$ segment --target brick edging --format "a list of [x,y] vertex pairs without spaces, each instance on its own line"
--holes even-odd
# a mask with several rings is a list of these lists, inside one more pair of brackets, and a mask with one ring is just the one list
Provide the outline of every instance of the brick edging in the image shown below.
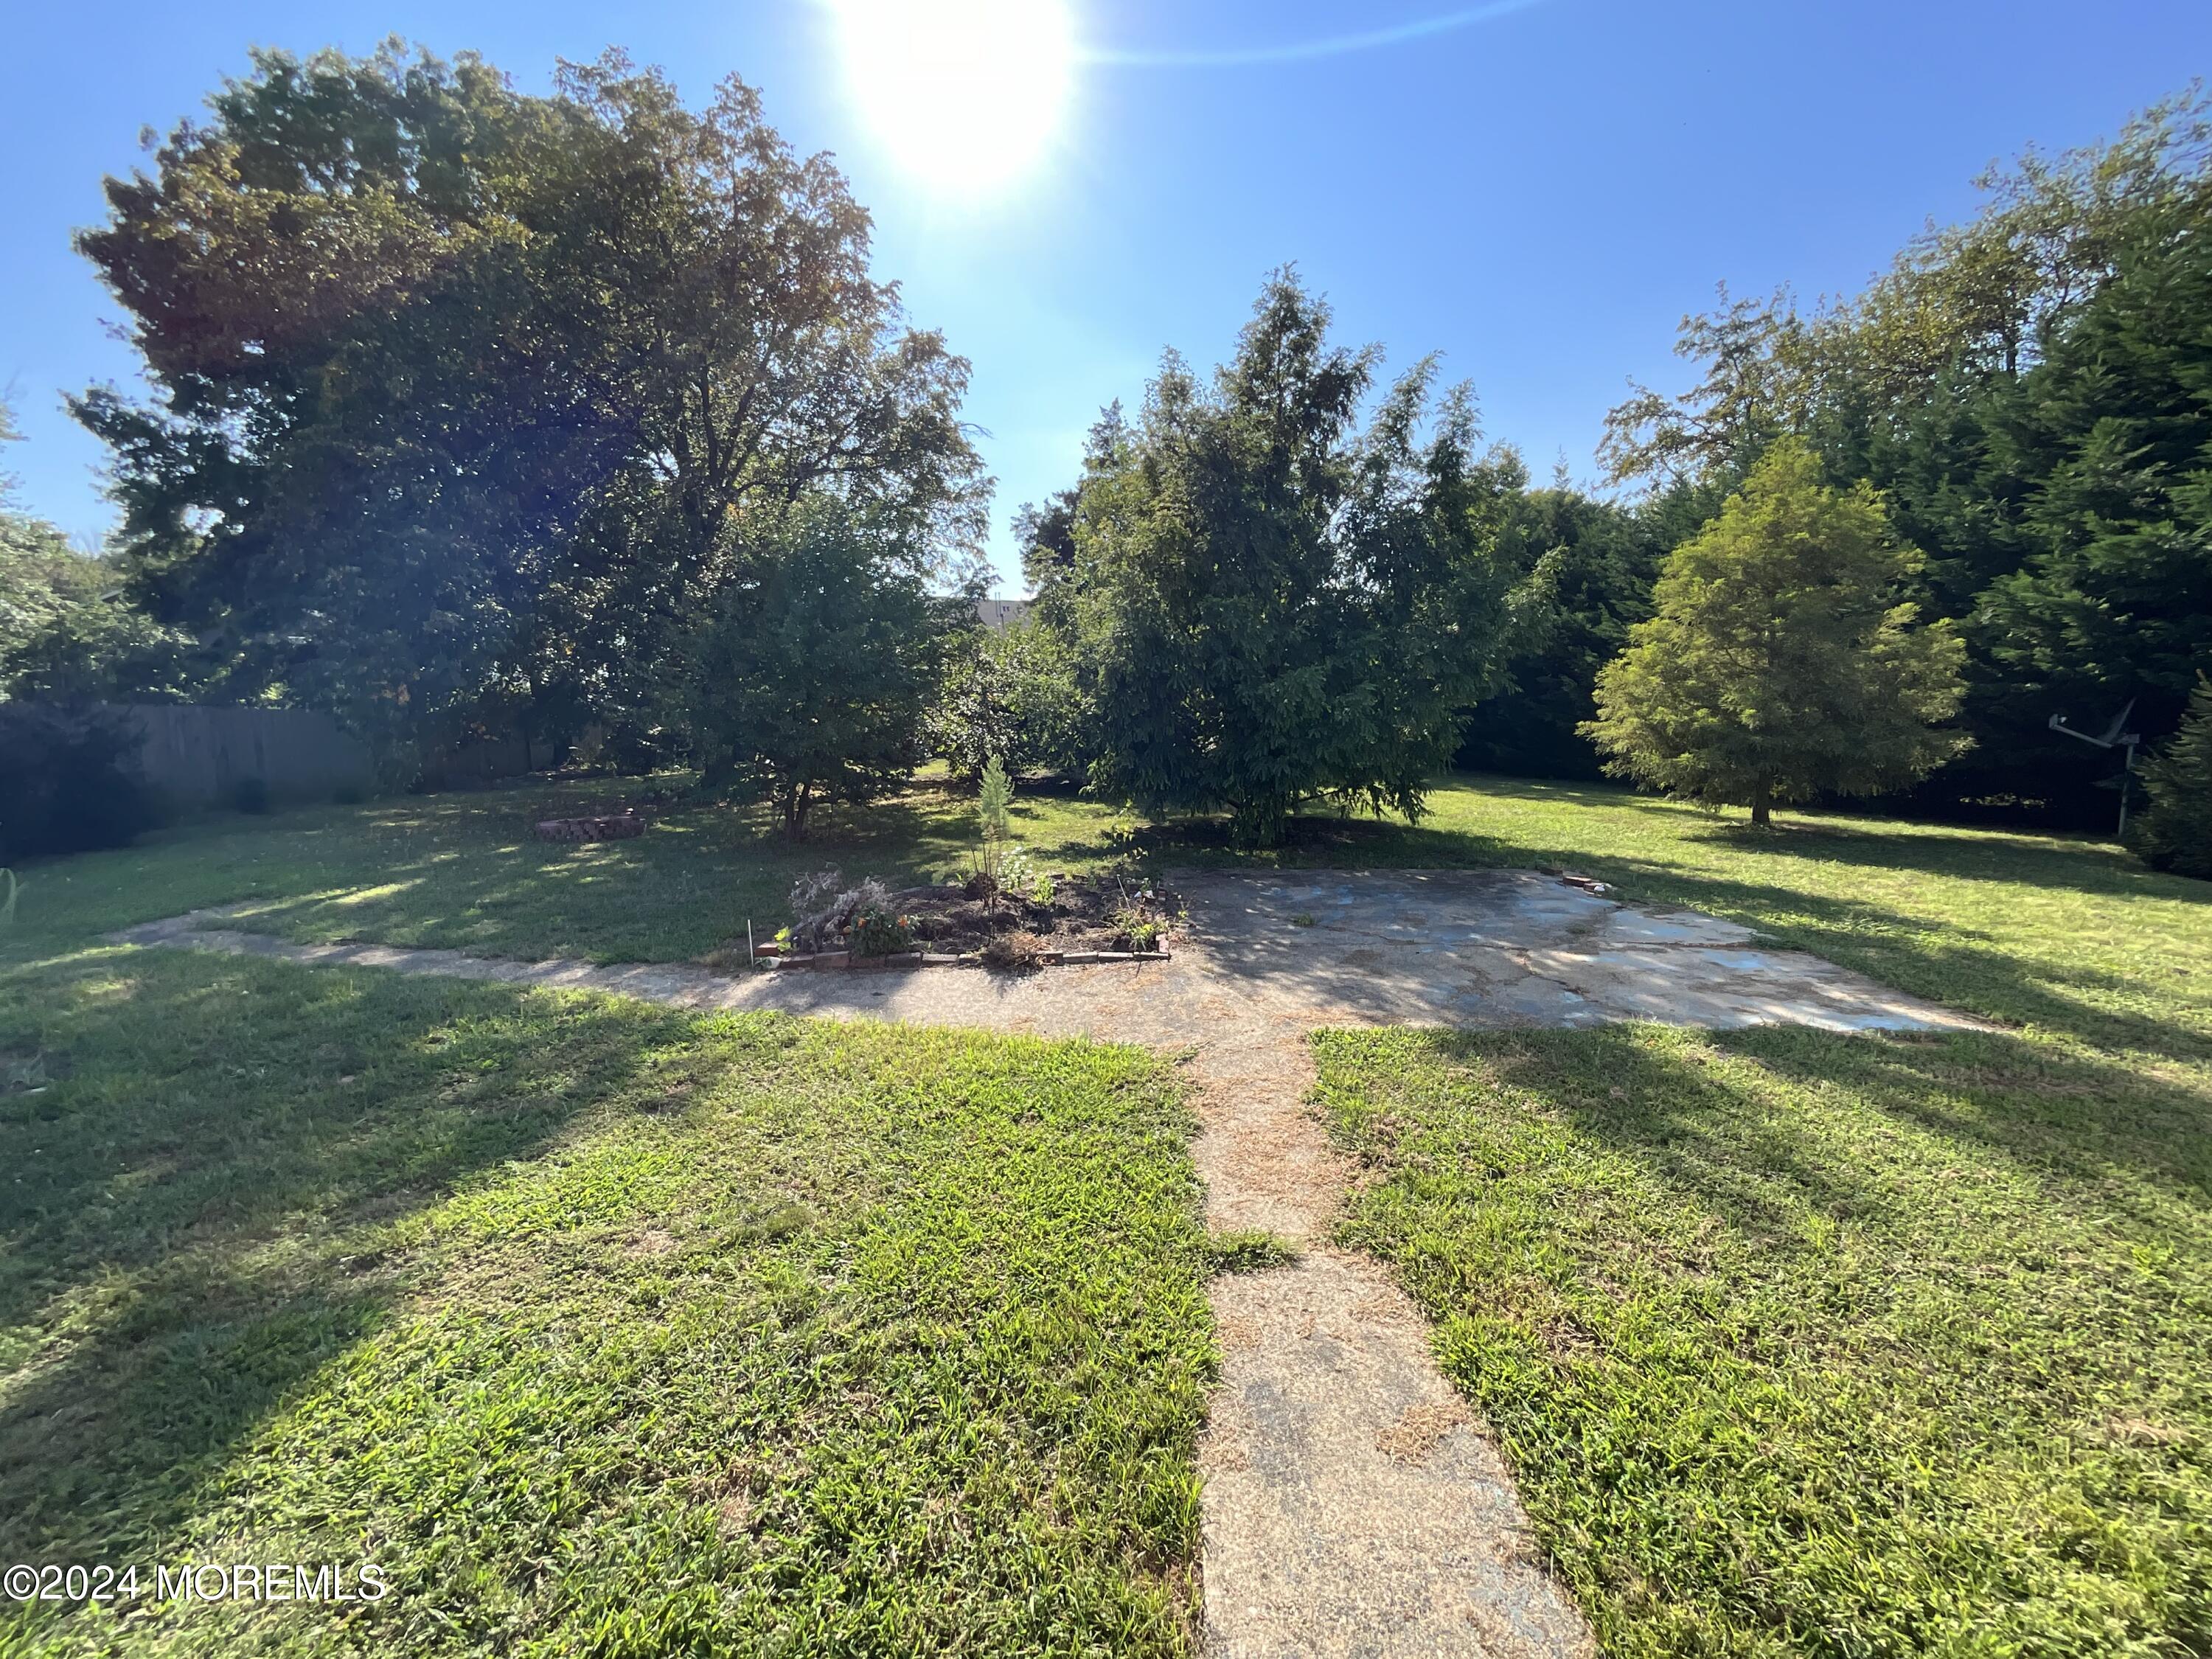
[[[805,969],[820,970],[902,969],[933,967],[980,967],[987,965],[980,953],[950,954],[921,952],[903,952],[878,957],[860,957],[848,951],[785,957],[763,953],[757,960],[777,969]],[[1036,952],[1032,960],[1038,965],[1085,965],[1121,962],[1170,960],[1170,951],[1047,951]]]

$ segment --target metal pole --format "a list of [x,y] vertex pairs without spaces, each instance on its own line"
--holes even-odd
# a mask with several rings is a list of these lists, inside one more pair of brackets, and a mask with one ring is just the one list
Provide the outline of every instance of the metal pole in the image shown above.
[[2131,791],[2133,759],[2136,751],[2136,744],[2130,742],[2125,745],[2125,759],[2123,775],[2120,781],[2120,801],[2116,839],[2124,842],[2128,815],[2129,797]]

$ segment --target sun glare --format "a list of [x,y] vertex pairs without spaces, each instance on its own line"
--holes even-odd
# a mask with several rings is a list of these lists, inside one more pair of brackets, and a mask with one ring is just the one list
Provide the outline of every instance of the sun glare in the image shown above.
[[1036,167],[1048,154],[1066,113],[1073,89],[1073,33],[1065,0],[830,0],[851,91],[875,138],[902,167],[938,193],[973,198],[998,193]]

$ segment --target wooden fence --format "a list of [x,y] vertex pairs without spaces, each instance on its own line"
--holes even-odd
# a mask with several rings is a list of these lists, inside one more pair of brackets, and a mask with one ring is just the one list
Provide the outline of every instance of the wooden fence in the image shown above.
[[373,759],[366,744],[343,731],[330,715],[312,711],[187,705],[131,705],[120,708],[145,735],[137,765],[147,781],[181,808],[230,805],[246,780],[260,780],[273,801],[328,800],[343,793],[373,793],[377,783]]

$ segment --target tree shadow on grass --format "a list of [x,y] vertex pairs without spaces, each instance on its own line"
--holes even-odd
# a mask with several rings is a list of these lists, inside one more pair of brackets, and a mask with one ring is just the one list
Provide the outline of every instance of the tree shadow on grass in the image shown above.
[[2105,1207],[2127,1202],[2111,1191],[2113,1172],[2140,1174],[2203,1211],[2212,1200],[2212,1094],[2144,1074],[2141,1068],[2003,1034],[1964,1033],[1923,1038],[1847,1038],[1775,1026],[1715,1035],[1716,1046],[1747,1056],[1798,1084],[1846,1086],[1879,1102],[1883,1111],[1963,1146],[1995,1153],[2039,1179],[2087,1191],[2094,1187]]
[[[1438,1039],[1445,1053],[1482,1057],[1506,1083],[1535,1095],[1594,1143],[1630,1153],[1656,1180],[1747,1237],[1785,1248],[1802,1235],[1803,1213],[1912,1231],[1923,1223],[1938,1170],[1950,1162],[1968,1171],[2002,1166],[2033,1182],[2042,1201],[2079,1215],[2125,1216],[2142,1229],[2171,1235],[2178,1201],[2202,1220],[2212,1199],[2212,1100],[2200,1091],[2144,1078],[2134,1069],[2013,1036],[1970,1033],[1906,1037],[1838,1034],[1771,1026],[1706,1035],[1692,1051],[1652,1043],[1632,1026],[1565,1033],[1460,1033]],[[1754,1062],[1772,1076],[1803,1090],[1843,1089],[1875,1115],[1856,1120],[1808,1094],[1781,1109],[1745,1078],[1698,1061],[1695,1050],[1709,1046]],[[1882,1119],[1956,1146],[1956,1158],[1935,1159],[1874,1133]]]
[[2026,957],[1996,934],[1870,902],[1709,876],[1666,866],[1624,860],[1618,878],[1633,891],[1740,921],[1786,945],[1804,950],[1915,995],[2009,1024],[2033,1026],[2070,1036],[2100,1048],[2154,1054],[2188,1061],[2212,1060],[2212,1018],[2201,1028],[2176,1020],[2185,1004],[2153,993],[2141,978],[2052,956]]
[[1733,823],[1690,831],[1684,840],[1729,847],[1748,855],[1778,860],[1808,860],[1978,882],[1983,881],[2068,890],[2094,896],[2145,896],[2191,904],[2212,903],[2212,884],[2154,872],[2116,849],[2057,836],[1977,830],[1972,836],[1916,834],[1845,822],[1784,823],[1767,831]]
[[1730,1083],[1643,1042],[1632,1027],[1608,1026],[1580,1032],[1473,1036],[1464,1039],[1468,1049],[1488,1060],[1504,1082],[1534,1094],[1563,1114],[1577,1130],[1601,1144],[1629,1151],[1669,1189],[1684,1193],[1743,1235],[1778,1243],[1796,1236],[1805,1207],[1835,1215],[1863,1208],[1868,1200],[1846,1172],[1815,1158],[1776,1117],[1745,1113]]
[[625,1087],[653,1048],[675,1037],[681,1017],[616,1001],[553,1002],[512,989],[172,952],[100,953],[0,974],[0,1048],[33,1045],[62,1059],[66,1079],[42,1093],[0,1097],[0,1167],[27,1173],[0,1190],[0,1558],[110,1559],[168,1536],[188,1515],[194,1494],[284,1399],[383,1321],[407,1289],[404,1261],[381,1256],[383,1229],[510,1162],[539,1157],[583,1113]]
[[602,962],[685,960],[743,938],[749,919],[764,937],[789,919],[788,891],[800,876],[834,866],[854,880],[873,874],[898,887],[936,878],[958,865],[974,840],[969,821],[926,790],[862,809],[825,808],[805,842],[788,842],[750,809],[693,806],[655,820],[642,836],[599,843],[544,843],[516,833],[502,815],[455,811],[422,836],[380,838],[354,848],[350,869],[332,864],[248,902],[233,926],[310,940],[368,939],[526,959],[569,955]]
[[[2057,832],[1974,830],[1831,814],[1814,818],[1783,817],[1771,830],[1754,830],[1745,821],[1617,787],[1455,774],[1450,781],[1474,795],[1545,806],[1570,805],[1660,822],[1679,839],[1780,860],[1807,860],[1967,880],[2021,883],[2100,895],[2149,896],[2190,903],[2212,903],[2212,884],[2150,872],[2116,848]],[[1462,867],[1475,865],[1561,864],[1601,874],[1610,855],[1582,843],[1546,847],[1529,838],[1542,832],[1538,823],[1517,824],[1511,837],[1431,820],[1417,825],[1351,811],[1295,816],[1282,848],[1242,853],[1229,843],[1226,820],[1203,817],[1177,820],[1137,832],[1148,851],[1290,866],[1357,859],[1373,867]]]

